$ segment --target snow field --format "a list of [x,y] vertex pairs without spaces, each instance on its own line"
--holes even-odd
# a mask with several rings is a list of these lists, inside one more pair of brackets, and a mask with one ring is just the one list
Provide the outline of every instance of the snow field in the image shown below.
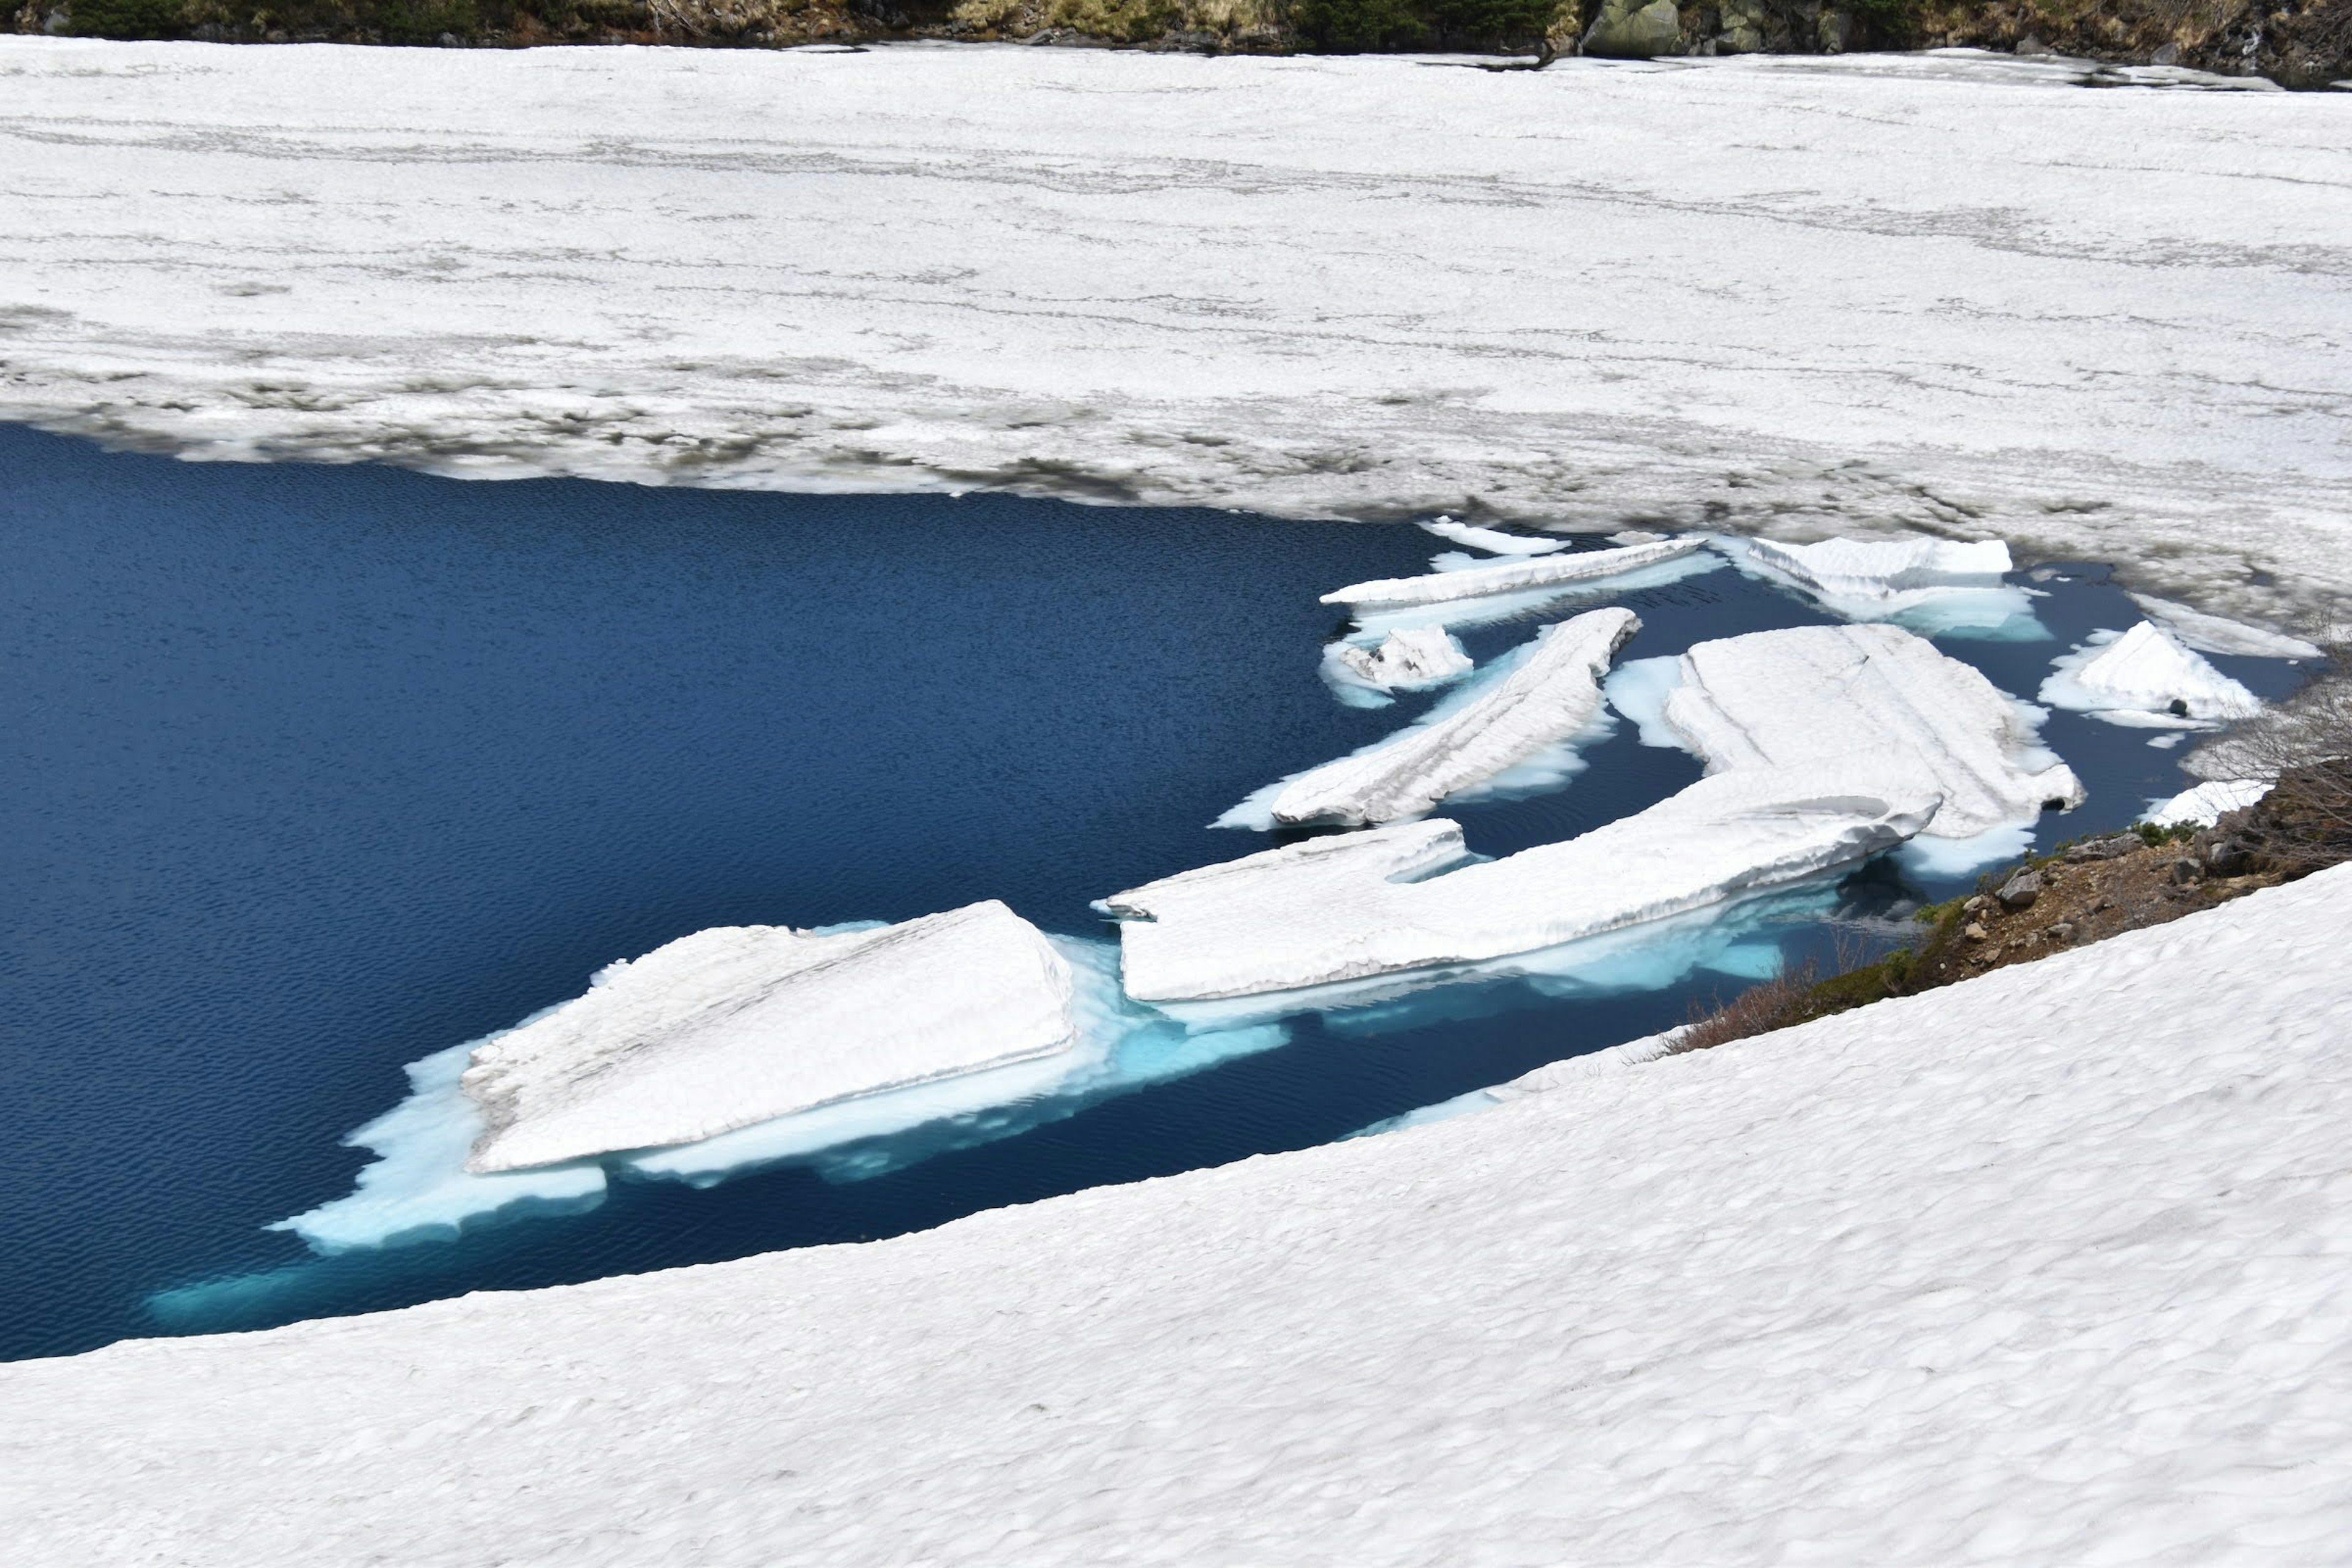
[[1585,1075],[1448,1123],[984,1214],[920,1235],[229,1337],[125,1343],[74,1359],[0,1366],[0,1484],[15,1561],[30,1568],[334,1562],[599,1563],[2133,1563],[2283,1568],[2335,1563],[2352,1525],[2352,976],[2338,959],[2352,868],[2168,925],[1720,1049]]

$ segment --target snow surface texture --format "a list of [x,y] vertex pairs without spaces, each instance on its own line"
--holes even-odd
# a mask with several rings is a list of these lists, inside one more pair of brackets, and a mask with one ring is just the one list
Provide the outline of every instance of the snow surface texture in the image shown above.
[[2255,804],[2270,793],[2272,782],[2259,780],[2208,781],[2168,799],[2152,804],[2142,819],[2159,826],[2189,824],[2200,826],[2213,826],[2221,816]]
[[1680,659],[1679,679],[1663,699],[1662,721],[1715,772],[1760,766],[1855,767],[1865,774],[1907,765],[1920,773],[1919,793],[1938,795],[1943,805],[1925,832],[1941,839],[1965,839],[2035,820],[2047,802],[2071,807],[2084,797],[2073,772],[2040,746],[2034,730],[2041,715],[1996,689],[1981,673],[1898,626],[1801,626],[1695,644]]
[[2040,688],[2040,700],[2053,706],[2084,711],[2110,722],[2136,727],[2200,728],[2261,712],[2261,700],[2152,622],[2143,621],[2121,635],[2109,631],[2094,633],[2083,646],[2053,661],[2053,672]]
[[1042,933],[999,901],[991,900],[901,923],[826,934],[766,926],[710,928],[599,972],[586,994],[477,1047],[461,1085],[483,1111],[485,1126],[467,1166],[478,1174],[549,1164],[604,1153],[690,1142],[830,1103],[1060,1053],[1076,1043],[1071,971]]
[[1327,646],[1323,665],[1324,679],[1342,702],[1354,707],[1386,707],[1392,692],[1423,690],[1446,684],[1469,673],[1475,665],[1458,640],[1439,626],[1391,631],[1371,646],[1345,640]]
[[1916,767],[1875,770],[1850,757],[1831,767],[1745,769],[1704,779],[1659,804],[1569,840],[1471,865],[1458,824],[1439,818],[1306,840],[1159,880],[1102,900],[1106,911],[1119,920],[1123,977],[1129,994],[1144,1002],[1192,1002],[1299,991],[1381,975],[1528,954],[1714,906],[1792,882],[1892,847],[1923,827],[1942,802]]
[[2011,542],[2053,558],[2126,562],[2137,585],[2278,619],[2284,594],[2351,589],[2352,191],[2341,178],[2344,100],[2330,95],[2080,90],[2076,72],[1983,56],[1591,63],[1507,75],[1392,58],[1264,58],[940,45],[842,50],[380,50],[85,42],[0,37],[0,416],[206,455],[386,459],[476,476],[549,472],[749,488],[982,488],[1315,515],[1452,515],[1612,530],[1630,520],[1805,536],[1908,529]]
[[978,1215],[925,1234],[246,1334],[120,1344],[79,1358],[0,1366],[0,1510],[22,1568],[349,1563],[565,1564],[1227,1563],[2134,1563],[2294,1568],[2340,1563],[2352,1517],[2352,969],[2342,963],[2352,868],[2172,923],[1778,1034],[1583,1078],[1443,1124]]
[[1601,680],[1616,651],[1639,629],[1639,619],[1628,609],[1598,609],[1542,629],[1530,642],[1491,665],[1478,681],[1416,722],[1373,744],[1256,793],[1218,820],[1217,826],[1262,828],[1308,824],[1365,825],[1419,816],[1441,801],[1495,783],[1508,772],[1550,752],[1543,781],[1555,784],[1580,764],[1558,750],[1591,730],[1602,716]]

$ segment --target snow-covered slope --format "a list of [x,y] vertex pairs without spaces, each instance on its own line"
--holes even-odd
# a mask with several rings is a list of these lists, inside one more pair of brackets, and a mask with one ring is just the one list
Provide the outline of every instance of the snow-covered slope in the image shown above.
[[1573,1081],[1444,1124],[978,1215],[927,1234],[232,1337],[123,1344],[72,1360],[0,1366],[0,1514],[21,1568],[315,1564],[1074,1564],[1979,1563],[2336,1564],[2352,1521],[2352,970],[2339,961],[2352,908],[2351,868],[2171,924],[1791,1031]]
[[[1542,629],[1531,641],[1492,667],[1481,681],[1423,719],[1352,754],[1332,760],[1254,795],[1218,820],[1221,826],[1264,827],[1317,823],[1359,826],[1418,815],[1450,797],[1491,783],[1506,772],[1573,739],[1601,718],[1601,679],[1617,650],[1640,629],[1637,616],[1620,606],[1591,611]],[[1561,758],[1553,763],[1553,772],[1574,765]]]
[[1908,526],[2123,564],[2140,585],[2274,614],[2279,592],[2351,587],[2352,208],[2340,95],[2085,91],[2004,58],[1726,59],[1498,73],[1401,58],[1257,58],[944,46],[842,50],[400,50],[98,44],[8,36],[0,46],[0,416],[209,453],[388,458],[473,474],[563,472],[711,485],[1021,489],[1300,513],[1435,513],[1618,527],[1630,518],[1808,536]]
[[764,926],[707,929],[600,972],[587,993],[476,1047],[462,1083],[486,1123],[467,1166],[480,1174],[621,1151],[687,1143],[828,1104],[1064,1052],[1076,1043],[1070,967],[1039,930],[992,900],[893,925],[828,933]]

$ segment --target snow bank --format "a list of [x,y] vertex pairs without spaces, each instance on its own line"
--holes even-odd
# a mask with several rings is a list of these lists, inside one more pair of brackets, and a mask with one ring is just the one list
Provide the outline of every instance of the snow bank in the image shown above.
[[2273,782],[2259,780],[2209,781],[2166,800],[2152,802],[2141,819],[2161,827],[2187,823],[2201,826],[2213,826],[2221,816],[2252,805],[2269,795]]
[[[1442,800],[1495,782],[1502,775],[1577,739],[1602,717],[1600,679],[1617,649],[1638,630],[1640,622],[1629,610],[1609,607],[1543,629],[1531,642],[1496,662],[1472,685],[1419,721],[1370,746],[1259,792],[1219,819],[1217,826],[1259,827],[1319,823],[1356,826],[1420,815]],[[1580,765],[1571,755],[1553,755],[1543,773],[1550,784]]]
[[1076,1043],[1070,969],[1038,930],[992,900],[898,924],[824,934],[782,927],[715,927],[599,972],[585,995],[476,1047],[462,1086],[484,1112],[485,1128],[467,1164],[478,1174],[696,1141],[834,1102],[1066,1051]]
[[1386,579],[1354,584],[1322,595],[1320,603],[1345,607],[1357,614],[1413,609],[1502,595],[1515,596],[1585,587],[1693,553],[1705,546],[1703,539],[1674,539],[1529,561],[1514,560],[1408,578]]
[[2347,1236],[2352,1236],[2352,1054],[2339,1048],[2352,973],[2340,960],[2352,876],[2343,868],[2172,923],[1786,1032],[1567,1082],[1453,1122],[978,1215],[925,1234],[215,1338],[124,1343],[79,1358],[0,1366],[0,1446],[13,1561],[55,1568],[172,1559],[268,1568],[327,1562],[618,1563],[767,1564],[1236,1563],[2240,1563],[2315,1568],[2339,1560],[2352,1433],[2345,1420]]
[[2261,700],[2151,622],[2142,621],[2125,633],[2095,632],[2084,644],[2053,661],[2053,671],[2040,689],[2041,700],[2053,706],[2087,712],[2111,722],[2136,727],[2203,727],[2218,722],[2252,717],[2262,710]]
[[1801,545],[1718,537],[1715,544],[1745,572],[1805,593],[1832,614],[1851,621],[1889,621],[1920,633],[1995,640],[2040,640],[2048,635],[2034,615],[2027,590],[2001,581],[2011,566],[2008,546],[2000,541],[1965,542],[1929,539],[1872,541],[1841,538]]
[[1150,1003],[1182,1002],[1296,991],[1399,972],[1486,963],[1678,915],[1804,879],[1894,847],[1927,823],[1941,803],[1914,769],[1883,780],[1859,765],[1832,768],[1744,770],[1703,780],[1658,805],[1568,841],[1523,850],[1498,860],[1469,865],[1458,825],[1442,818],[1311,839],[1174,876],[1104,900],[1104,910],[1120,921],[1122,972],[1129,994]]
[[1390,693],[1427,689],[1451,682],[1471,672],[1475,665],[1459,642],[1441,626],[1393,630],[1371,646],[1343,640],[1326,647],[1322,669],[1326,682],[1349,706],[1386,706]]
[[1916,793],[1937,795],[1943,803],[1926,834],[1955,841],[2035,819],[2049,802],[2070,807],[2084,797],[2073,772],[2040,746],[2034,730],[2039,716],[1991,685],[1983,675],[1899,626],[1801,626],[1695,644],[1682,658],[1679,682],[1664,699],[1662,721],[1716,772],[1759,766],[1853,767],[1867,776],[1898,767],[1917,773]]
[[1491,555],[1531,556],[1553,553],[1568,547],[1573,542],[1568,538],[1533,536],[1464,523],[1444,516],[1419,524],[1423,530],[1455,543],[1487,552]]

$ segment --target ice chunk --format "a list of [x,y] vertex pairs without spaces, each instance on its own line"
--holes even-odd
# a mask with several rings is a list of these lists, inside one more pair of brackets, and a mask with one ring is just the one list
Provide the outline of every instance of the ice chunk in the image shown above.
[[[1631,611],[1607,607],[1545,628],[1532,641],[1490,667],[1478,681],[1416,723],[1349,756],[1334,760],[1256,794],[1219,819],[1218,826],[1260,826],[1314,823],[1366,824],[1420,815],[1444,798],[1483,784],[1577,736],[1601,716],[1600,678],[1618,647],[1640,627]],[[1557,757],[1548,776],[1553,780],[1577,764]]]
[[2090,713],[2111,722],[2137,727],[2189,728],[2254,716],[2263,708],[2260,700],[2152,622],[2142,621],[2126,632],[2097,631],[2075,649],[2053,661],[2053,671],[2040,689],[2041,700],[2051,705]]
[[1942,839],[1969,839],[1994,828],[2033,820],[2047,803],[2078,804],[2084,790],[2070,769],[2040,747],[2033,730],[2039,715],[1992,686],[1980,673],[1897,626],[1866,625],[1776,630],[1700,643],[1683,655],[1681,684],[1664,700],[1664,721],[1717,772],[1769,765],[1909,769],[1944,804],[1926,833]]
[[1528,952],[1720,903],[1738,895],[1797,880],[1891,847],[1927,824],[1942,802],[1916,767],[1880,775],[1849,757],[1834,767],[1746,769],[1705,779],[1658,805],[1567,842],[1529,848],[1496,861],[1470,864],[1458,825],[1440,818],[1309,840],[1179,875],[1113,896],[1102,907],[1120,921],[1123,971],[1129,995],[1154,1002],[1244,996]]
[[1459,642],[1441,626],[1402,629],[1391,632],[1372,646],[1345,640],[1328,645],[1324,655],[1324,678],[1347,701],[1350,691],[1375,694],[1384,700],[1387,693],[1426,689],[1448,683],[1467,674],[1475,667]]
[[2137,592],[2128,595],[2134,604],[2185,647],[2206,653],[2294,660],[2320,658],[2322,650],[2308,641],[2281,632],[2216,616],[2182,605]]
[[467,1153],[484,1128],[479,1110],[459,1084],[476,1045],[467,1042],[407,1065],[411,1094],[391,1110],[350,1133],[344,1143],[371,1150],[379,1157],[358,1173],[353,1193],[266,1227],[295,1234],[314,1252],[327,1257],[365,1248],[454,1239],[461,1232],[495,1220],[583,1211],[603,1202],[606,1173],[594,1163],[564,1164],[523,1171],[474,1173],[466,1169]]
[[1893,621],[1926,635],[1948,634],[2006,640],[2029,640],[2048,635],[2033,615],[2031,598],[2024,589],[2002,582],[2012,565],[2006,543],[2000,541],[1964,542],[1926,538],[1897,540],[1832,539],[1804,545],[1729,537],[1715,540],[1716,546],[1749,574],[1795,587],[1843,619],[1860,622]]
[[2273,784],[2261,780],[2208,781],[2167,800],[2152,802],[2142,819],[2159,827],[2189,823],[2202,826],[2213,826],[2221,816],[2252,805],[2269,795]]
[[1553,553],[1568,547],[1572,540],[1557,537],[1531,537],[1456,521],[1443,516],[1419,524],[1425,531],[1460,545],[1503,556],[1535,556]]
[[821,933],[763,926],[712,928],[600,972],[587,994],[476,1048],[463,1087],[483,1110],[486,1127],[467,1166],[478,1173],[697,1141],[795,1111],[1068,1050],[1076,1040],[1069,966],[1035,928],[994,900],[877,929]]
[[1585,584],[1658,564],[1698,551],[1705,541],[1690,537],[1529,561],[1512,561],[1416,577],[1376,580],[1351,584],[1323,595],[1320,602],[1360,612],[1389,610],[1495,595],[1517,595]]

